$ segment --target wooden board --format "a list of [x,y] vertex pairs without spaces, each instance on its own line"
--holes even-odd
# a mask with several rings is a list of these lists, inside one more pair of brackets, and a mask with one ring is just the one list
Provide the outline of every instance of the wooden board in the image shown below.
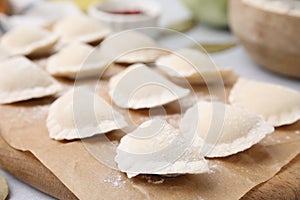
[[56,176],[52,173],[29,152],[24,152],[16,150],[11,147],[0,137],[0,166],[12,174],[16,177],[41,191],[46,193],[56,198],[61,199],[77,199],[72,192],[71,192],[60,182]]
[[[29,152],[23,152],[16,150],[11,147],[0,137],[0,166],[21,180],[38,189],[58,199],[69,199],[67,200],[77,199],[73,193],[62,184],[56,176],[52,173]],[[260,199],[281,199],[292,200],[300,198],[300,154],[295,159],[282,169],[278,174],[268,181],[254,188],[250,191],[242,198],[243,200]]]

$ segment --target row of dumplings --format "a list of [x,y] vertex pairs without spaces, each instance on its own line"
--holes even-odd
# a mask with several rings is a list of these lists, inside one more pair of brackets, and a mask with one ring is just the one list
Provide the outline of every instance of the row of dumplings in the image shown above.
[[[129,66],[120,73],[111,78],[109,83],[111,100],[117,105],[122,108],[135,109],[150,108],[166,104],[184,97],[190,93],[190,89],[175,85],[172,81],[145,64],[138,63]],[[261,115],[270,124],[274,126],[280,126],[293,123],[299,119],[299,93],[295,91],[278,86],[251,81],[240,78],[232,89],[229,99],[231,103],[248,109],[253,112]],[[34,63],[25,57],[17,56],[0,61],[0,104],[11,103],[36,98],[52,95],[60,91],[61,87],[58,82]],[[206,74],[212,74],[210,70],[200,70],[201,74],[195,70],[199,77],[209,77],[211,80],[218,75],[209,76]],[[131,92],[136,90],[140,85],[151,81],[163,86],[151,85],[143,87],[135,92],[134,96],[131,96]],[[171,62],[164,65],[167,66],[176,68],[176,65]],[[158,60],[167,59],[173,54],[160,57]],[[190,58],[187,54],[185,60]],[[221,77],[226,80],[226,76]]]
[[176,128],[166,121],[158,118],[153,118],[143,123],[134,131],[122,137],[119,145],[116,150],[117,153],[115,159],[118,165],[119,170],[126,173],[129,178],[142,174],[153,174],[170,176],[182,174],[196,174],[209,172],[209,162],[206,158],[226,157],[248,149],[258,143],[268,135],[274,132],[274,127],[277,127],[294,123],[300,119],[300,95],[298,92],[276,85],[254,81],[243,78],[239,78],[230,93],[229,100],[229,104],[218,102],[199,101],[185,112],[179,124],[179,128]]
[[[292,90],[275,85],[240,78],[234,86],[229,97],[231,105],[220,102],[214,102],[200,101],[186,111],[181,120],[178,128],[159,118],[154,118],[144,122],[132,132],[124,136],[116,150],[117,153],[115,159],[118,165],[119,170],[126,173],[130,178],[140,174],[148,174],[169,175],[205,173],[209,171],[209,161],[204,158],[225,157],[246,150],[274,131],[274,126],[280,126],[293,123],[300,119],[300,94]],[[51,137],[56,140],[75,139],[90,137],[96,134],[101,134],[126,127],[127,123],[122,114],[113,109],[104,99],[85,88],[80,87],[72,90],[54,102],[51,106],[47,121],[47,126]],[[142,64],[134,64],[110,80],[110,95],[115,104],[123,108],[148,108],[174,101],[174,99],[168,99],[167,90],[147,87],[134,99],[129,99],[136,104],[130,104],[130,101],[125,101],[126,97],[121,95],[128,95],[128,87],[124,86],[128,80],[135,80],[141,77],[146,82],[153,81],[157,84],[162,84],[183,95],[176,98],[182,98],[190,92],[180,88],[155,72],[150,68]],[[95,111],[92,116],[96,118],[87,117],[89,110],[80,110],[81,106],[87,104],[87,99],[93,99]],[[140,86],[140,82],[132,81],[133,87],[129,87],[129,90]],[[79,104],[78,120],[74,114],[74,108]],[[225,116],[220,120],[214,121],[214,116]],[[62,121],[60,117],[62,108],[69,108],[64,110]],[[118,94],[116,100],[111,94]],[[152,78],[148,80],[146,74]],[[280,99],[275,103],[273,99]],[[254,102],[252,97],[256,97]]]
[[[94,35],[94,31],[86,31],[74,30],[71,21],[82,24],[81,28],[92,26],[96,21],[83,15],[77,15],[66,18],[54,25],[53,31],[59,29],[62,39],[65,35],[74,37],[74,41],[64,45],[54,54],[47,58],[46,69],[52,76],[69,78],[73,79],[78,78],[97,77],[109,67],[112,62],[132,64],[133,63],[155,63],[160,72],[173,81],[187,80],[193,84],[211,83],[217,79],[232,82],[235,78],[234,73],[230,70],[218,69],[208,56],[199,51],[190,49],[183,49],[171,54],[166,54],[153,39],[143,34],[132,31],[125,32],[121,34],[114,35],[104,40],[99,47],[94,47],[88,44],[83,43],[88,41],[79,38],[84,38],[90,34]],[[54,34],[37,27],[29,27],[23,26],[12,29],[1,38],[0,53],[1,60],[2,82],[3,87],[2,96],[0,103],[5,104],[55,94],[60,90],[57,82],[46,73],[41,70],[38,66],[21,55],[30,55],[35,52],[40,53],[50,49],[57,39]],[[178,93],[179,97],[187,95],[188,91],[177,86],[170,81],[158,74],[153,72],[151,76],[146,72],[151,70],[141,64],[136,64],[124,71],[123,75],[130,71],[137,74],[136,65],[143,70],[146,76],[141,76],[137,75],[136,77],[146,77],[150,79],[157,77],[173,90],[178,89]],[[167,98],[151,105],[146,102],[131,102],[132,105],[122,105],[122,98],[114,98],[115,103],[122,107],[136,109],[153,107],[174,101],[177,97],[168,97],[171,95],[166,94]],[[25,77],[26,74],[32,79],[15,82],[13,77],[17,80],[19,76]],[[16,85],[9,91],[10,95],[5,90],[6,85]],[[4,47],[15,53],[9,54],[2,48]],[[30,73],[41,74],[35,79]],[[48,84],[43,83],[39,85],[41,79],[45,80]],[[44,92],[37,92],[40,88]],[[115,93],[122,95],[122,91]],[[113,83],[117,77],[110,81]],[[64,26],[61,24],[70,24]],[[220,73],[222,77],[218,77]]]
[[[140,125],[136,130],[122,138],[117,150],[116,160],[120,170],[127,173],[129,178],[140,174],[160,174],[164,175],[193,173],[204,173],[208,171],[208,161],[203,157],[222,157],[234,154],[249,148],[274,131],[273,126],[280,126],[296,122],[300,117],[300,94],[292,90],[275,85],[248,80],[240,77],[233,88],[229,97],[230,105],[218,102],[207,102],[201,101],[186,111],[178,129],[167,123],[163,123],[158,119],[149,120]],[[58,140],[69,140],[90,137],[97,134],[101,134],[126,127],[127,123],[123,116],[101,97],[83,87],[78,87],[71,90],[59,98],[51,105],[47,120],[47,126],[51,138]],[[129,108],[133,109],[148,108],[168,103],[186,96],[190,91],[173,83],[160,74],[144,64],[133,64],[120,73],[111,78],[109,85],[111,98],[116,105],[122,108]],[[62,88],[54,79],[29,60],[23,57],[14,57],[1,62],[0,69],[10,73],[1,73],[0,85],[1,93],[0,99],[16,98],[12,101],[41,97],[55,93]],[[130,99],[133,103],[122,101],[131,89],[141,86],[139,82],[132,81],[132,87],[126,87],[126,80],[137,80],[141,76],[144,82],[153,82],[166,86],[177,93],[175,96],[170,95],[167,90],[148,87],[142,89],[136,98]],[[212,133],[220,133],[216,136],[209,131],[213,116],[221,114],[225,110],[223,127]],[[181,149],[186,150],[184,154],[177,158],[178,153],[171,153],[169,157],[160,158],[155,152],[165,151],[165,147],[171,152]],[[138,140],[134,135],[152,134],[154,130],[159,130],[158,134],[145,140]],[[195,118],[199,122],[196,129],[191,131],[192,123]],[[78,105],[79,119],[74,114],[74,105]],[[139,162],[138,154],[150,154]],[[91,105],[88,99],[92,99],[92,111],[87,109],[86,105]],[[185,138],[194,138],[186,144]],[[203,149],[211,149],[204,154]],[[213,105],[218,109],[212,112]],[[114,94],[120,95],[114,99]],[[24,80],[20,83],[20,76]],[[217,141],[212,139],[218,137]],[[163,163],[161,159],[166,159]],[[159,128],[163,124],[163,128]]]
[[[184,49],[171,53],[167,53],[157,49],[158,46],[154,40],[140,33],[130,31],[109,37],[102,42],[98,49],[84,43],[88,40],[75,39],[68,43],[47,59],[46,72],[30,60],[22,56],[7,57],[0,61],[0,103],[5,104],[57,94],[63,87],[50,75],[71,78],[83,78],[98,75],[112,62],[131,64],[109,80],[109,94],[113,103],[117,106],[124,109],[139,109],[152,108],[170,103],[188,96],[193,91],[177,84],[185,80],[192,84],[214,83],[220,81],[227,83],[234,83],[236,78],[231,70],[219,69],[206,55],[199,51],[188,49]],[[204,173],[209,170],[208,161],[203,157],[223,157],[237,153],[249,148],[274,131],[274,127],[291,124],[300,119],[300,94],[292,90],[275,85],[239,78],[231,91],[229,98],[230,105],[219,102],[212,102],[200,101],[186,111],[177,129],[161,119],[152,119],[143,123],[135,130],[122,138],[117,149],[116,161],[120,170],[127,173],[129,178],[140,174],[159,174],[164,175],[194,173]],[[78,87],[71,90],[59,98],[51,105],[46,123],[49,131],[50,137],[56,140],[67,140],[80,139],[111,132],[129,126],[122,114],[113,108],[106,100],[84,87]],[[10,42],[20,47],[20,51],[26,49],[49,49],[38,45],[35,36],[29,34],[28,38],[18,38],[22,41],[13,40]],[[211,128],[214,116],[224,116],[224,120]],[[20,44],[25,44],[31,46],[25,48]],[[29,55],[25,52],[14,54]],[[156,67],[150,66],[153,61]],[[71,26],[70,30],[78,28]],[[82,29],[77,32],[84,33]]]
[[102,40],[110,34],[110,30],[99,22],[98,21],[83,14],[74,15],[68,16],[57,22],[53,26],[50,31],[40,27],[29,25],[20,25],[13,28],[5,34],[3,36],[1,39],[1,52],[6,52],[6,56],[13,55],[23,55],[30,56],[41,55],[53,50],[53,49],[59,42],[64,44],[72,42],[78,42],[89,43],[98,42]]
[[[120,34],[111,35],[111,32],[102,24],[98,21],[83,14],[78,14],[66,17],[56,23],[48,30],[39,27],[25,26],[18,26],[9,31],[1,38],[0,47],[0,60],[16,55],[30,56],[50,54],[55,52],[48,60],[46,69],[51,75],[70,78],[84,78],[94,76],[104,70],[111,62],[127,64],[142,63],[150,63],[155,62],[161,71],[174,79],[186,78],[190,83],[196,84],[205,82],[209,83],[216,79],[215,75],[220,73],[225,82],[231,82],[235,79],[232,70],[223,70],[216,68],[215,64],[202,52],[189,49],[183,49],[170,55],[164,50],[151,38],[143,34],[132,31],[123,32]],[[206,75],[205,80],[199,74],[191,65],[196,67]],[[100,48],[95,48],[89,44],[96,44],[102,40]],[[188,61],[181,58],[185,56]]]
[[[225,157],[246,150],[259,142],[274,131],[274,127],[291,124],[300,119],[300,94],[292,90],[275,85],[240,78],[231,91],[230,100],[231,105],[220,102],[214,102],[200,101],[185,112],[179,124],[179,129],[161,118],[153,118],[144,122],[133,131],[122,138],[116,150],[117,153],[115,159],[118,165],[119,170],[126,173],[130,178],[140,174],[151,174],[166,175],[189,174],[205,173],[209,171],[209,161],[204,158]],[[101,134],[126,127],[127,123],[122,114],[113,109],[104,99],[86,88],[80,87],[72,90],[54,102],[51,106],[47,121],[47,126],[51,137],[57,140],[86,138],[97,134]],[[88,115],[89,110],[79,110],[77,120],[73,110],[78,105],[85,105],[89,96],[93,100],[95,111],[92,115]],[[148,95],[144,94],[145,99],[140,102],[147,102],[150,98],[152,103],[161,96],[161,91],[147,89]],[[128,74],[128,79],[134,79],[137,74]],[[257,97],[254,102],[248,95]],[[221,119],[214,121],[216,116],[222,117]],[[64,110],[63,115],[61,115],[62,108],[69,108]],[[276,103],[273,99],[280,99]],[[154,73],[149,71],[145,69],[147,73]],[[160,79],[154,79],[159,83]],[[284,95],[285,100],[281,100]]]

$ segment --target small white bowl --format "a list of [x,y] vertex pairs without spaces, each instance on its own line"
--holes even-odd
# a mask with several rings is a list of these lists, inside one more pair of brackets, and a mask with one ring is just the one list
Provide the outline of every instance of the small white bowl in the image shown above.
[[[88,10],[88,14],[93,17],[110,27],[113,31],[118,32],[123,30],[130,29],[145,27],[157,27],[158,23],[161,13],[161,6],[153,2],[144,1],[136,0],[111,0],[109,1],[105,1],[101,3],[97,3],[90,6]],[[123,13],[125,12],[130,12],[127,14]]]

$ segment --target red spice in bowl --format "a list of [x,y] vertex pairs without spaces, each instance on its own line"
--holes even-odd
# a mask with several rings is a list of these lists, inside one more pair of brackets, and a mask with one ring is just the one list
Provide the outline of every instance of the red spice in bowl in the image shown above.
[[138,15],[145,14],[141,11],[137,10],[130,10],[118,11],[114,11],[106,10],[104,11],[111,14],[126,15]]
[[161,8],[159,4],[154,2],[135,0],[125,0],[127,1],[119,0],[109,0],[111,1],[106,1],[92,5],[90,7],[88,11],[89,15],[97,19],[109,27],[114,31],[118,32],[123,30],[144,27],[154,27],[158,26],[158,21],[160,17],[161,13]]

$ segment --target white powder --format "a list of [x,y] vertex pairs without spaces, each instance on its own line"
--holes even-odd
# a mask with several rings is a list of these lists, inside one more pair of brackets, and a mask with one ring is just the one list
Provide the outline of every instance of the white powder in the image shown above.
[[243,0],[243,2],[269,11],[276,12],[281,14],[285,14],[293,16],[297,16],[300,17],[300,1],[298,0]]
[[155,184],[155,185],[164,183],[165,179],[160,176],[156,176],[142,175],[141,177],[147,181],[147,183],[150,183]]
[[116,187],[120,187],[124,185],[126,182],[127,181],[123,180],[123,178],[119,175],[120,176],[113,177],[109,177],[103,180],[104,183],[108,183],[113,185],[112,186]]

